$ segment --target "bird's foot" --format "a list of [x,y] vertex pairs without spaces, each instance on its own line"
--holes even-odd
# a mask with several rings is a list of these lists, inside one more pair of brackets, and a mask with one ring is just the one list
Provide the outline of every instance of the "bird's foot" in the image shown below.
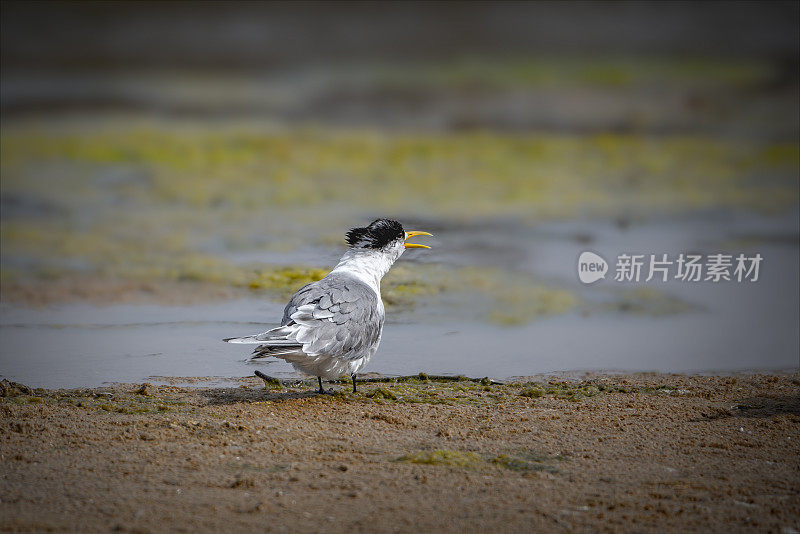
[[322,382],[321,377],[318,377],[319,387],[317,393],[321,395],[325,395],[325,394],[329,395],[333,395],[333,391],[329,389],[328,390],[324,390]]

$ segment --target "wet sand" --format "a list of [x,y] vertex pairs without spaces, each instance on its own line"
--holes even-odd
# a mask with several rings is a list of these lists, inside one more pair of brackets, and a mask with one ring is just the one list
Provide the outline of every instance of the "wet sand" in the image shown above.
[[335,395],[315,396],[309,384],[277,388],[256,379],[243,379],[238,387],[205,389],[129,384],[86,390],[30,390],[5,383],[0,404],[0,529],[14,531],[118,531],[421,532],[572,530],[654,531],[658,530],[794,532],[800,528],[800,373],[765,375],[703,376],[645,374],[633,375],[587,375],[579,381],[540,377],[511,384],[470,381],[416,380],[364,383],[355,395],[343,384],[334,384]]

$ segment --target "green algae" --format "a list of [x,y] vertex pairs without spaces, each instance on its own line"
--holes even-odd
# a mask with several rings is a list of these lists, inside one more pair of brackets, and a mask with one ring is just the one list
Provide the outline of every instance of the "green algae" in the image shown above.
[[[487,379],[474,379],[461,376],[429,376],[421,374],[404,377],[385,377],[359,380],[359,393],[351,393],[347,390],[335,391],[334,396],[344,401],[359,400],[377,403],[448,405],[480,405],[491,404],[510,399],[509,395],[496,386],[496,382],[488,381],[493,386],[483,385]],[[343,379],[332,382],[344,384],[349,384],[349,379]],[[390,387],[373,387],[372,384],[391,384]],[[493,391],[498,389],[495,395],[486,395],[485,391]],[[467,388],[466,383],[474,384]],[[311,382],[306,383],[311,386]]]
[[496,324],[511,326],[525,324],[536,318],[552,315],[558,315],[568,312],[578,304],[579,300],[575,294],[567,290],[530,283],[514,286],[514,290],[506,286],[503,291],[493,292],[496,298],[494,306],[488,315],[488,320]]
[[564,399],[574,402],[587,398],[596,396],[608,390],[604,389],[596,384],[591,382],[580,382],[557,381],[544,384],[532,382],[520,385],[521,389],[517,395],[530,398],[538,398],[548,396]]
[[270,267],[259,267],[253,275],[253,276],[246,284],[250,289],[261,290],[265,289],[274,290],[279,290],[283,292],[292,291],[322,278],[329,272],[325,269],[303,266],[274,266]]
[[382,388],[376,388],[366,394],[367,398],[374,399],[397,400],[397,396],[391,390]]
[[516,454],[502,454],[489,458],[488,462],[502,467],[509,470],[521,473],[540,472],[545,472],[553,474],[559,473],[559,470],[553,464],[564,459],[560,456],[551,456],[529,452],[523,452]]
[[382,388],[376,388],[366,393],[366,397],[373,399],[396,400],[398,399],[394,392],[388,389]]
[[[552,380],[545,382],[500,383],[487,378],[472,378],[461,376],[446,376],[421,374],[398,377],[379,377],[359,379],[359,392],[354,394],[346,390],[334,392],[341,400],[397,404],[462,405],[485,406],[500,403],[518,402],[520,397],[531,399],[551,398],[573,402],[579,402],[606,394],[660,394],[679,395],[683,391],[671,386],[628,386],[593,380]],[[350,377],[332,381],[333,383],[350,384]],[[312,388],[316,382],[309,380],[302,383]],[[390,384],[389,388],[377,384]]]
[[531,398],[538,398],[544,396],[546,393],[545,389],[537,385],[533,387],[524,388],[519,394],[521,396]]
[[686,301],[656,289],[647,287],[625,289],[617,292],[615,300],[602,305],[602,309],[626,314],[658,317],[679,314],[696,308]]
[[447,466],[452,467],[476,469],[482,466],[484,462],[480,455],[472,452],[465,452],[439,449],[430,451],[420,451],[400,457],[397,461],[418,464]]
[[[542,317],[563,314],[575,308],[581,302],[573,292],[563,288],[542,283],[530,275],[491,267],[447,267],[423,264],[410,267],[400,265],[388,273],[382,284],[382,295],[387,306],[394,308],[410,308],[445,294],[451,299],[463,299],[465,309],[470,309],[479,314],[479,318],[498,325],[513,326],[523,324]],[[409,278],[413,280],[413,291],[405,293]]]
[[66,404],[73,406],[128,415],[136,415],[153,414],[178,411],[183,409],[187,406],[186,402],[174,398],[145,395],[138,393],[128,394],[117,393],[119,394],[98,395],[89,393],[85,394],[78,392],[56,393],[49,398],[50,402],[57,404]]
[[[323,242],[342,242],[331,226],[351,226],[352,212],[421,213],[444,220],[462,220],[466,211],[473,218],[513,217],[526,221],[598,216],[672,214],[718,208],[739,208],[773,212],[796,204],[800,155],[797,145],[669,134],[655,138],[616,134],[578,135],[463,133],[418,135],[306,128],[266,131],[243,128],[110,122],[95,130],[5,125],[0,140],[3,199],[23,199],[33,207],[30,216],[4,218],[0,233],[3,244],[3,285],[25,278],[56,279],[74,274],[146,281],[183,281],[252,290],[278,300],[325,274],[330,266],[297,264],[241,263],[228,259],[229,252],[292,251],[313,235]],[[443,296],[454,303],[454,313],[476,313],[472,318],[512,326],[573,310],[582,303],[571,290],[503,269],[399,264],[385,278],[381,289],[388,309],[416,308]],[[658,316],[687,310],[683,303],[636,291],[609,305],[620,312]],[[736,74],[719,71],[711,77],[735,80]],[[619,77],[612,68],[602,76]]]
[[422,450],[399,457],[397,461],[407,463],[441,466],[475,470],[482,469],[494,465],[502,467],[508,470],[520,473],[526,473],[542,471],[550,473],[556,473],[560,471],[552,464],[563,459],[562,458],[528,452],[524,451],[517,454],[500,454],[496,455],[445,449],[438,449],[434,450]]
[[[649,139],[631,135],[607,134],[592,136],[542,135],[515,136],[484,133],[462,133],[445,136],[388,134],[298,129],[275,133],[161,127],[157,128],[113,127],[102,133],[66,132],[62,134],[4,129],[0,142],[3,155],[3,193],[31,193],[55,205],[99,200],[96,175],[116,166],[137,169],[146,179],[105,186],[113,192],[124,192],[130,199],[164,205],[242,209],[264,209],[270,206],[302,206],[343,201],[351,205],[361,199],[373,210],[398,211],[414,206],[443,215],[459,215],[467,205],[473,216],[502,214],[541,218],[566,216],[579,212],[609,213],[621,207],[645,214],[654,209],[700,209],[718,206],[765,207],[771,200],[785,206],[796,190],[797,148],[790,143],[748,143],[693,136],[678,136]],[[44,162],[68,169],[58,181],[35,175]],[[772,176],[769,187],[750,181],[755,176]]]
[[[706,138],[684,137],[644,140],[636,136],[614,135],[583,136],[459,134],[443,137],[297,130],[274,134],[172,130],[165,128],[154,130],[119,129],[99,134],[6,133],[1,137],[4,175],[3,192],[37,193],[59,205],[64,202],[60,190],[69,187],[68,200],[97,188],[85,171],[60,183],[40,178],[30,180],[32,162],[51,161],[65,167],[122,164],[142,169],[148,179],[123,185],[126,192],[150,202],[196,206],[218,205],[246,209],[257,206],[311,204],[342,199],[353,203],[352,188],[373,208],[394,209],[420,205],[444,214],[468,205],[473,215],[499,213],[562,215],[619,202],[632,194],[649,207],[687,200],[699,206],[742,202],[735,192],[720,185],[745,186],[744,180],[760,171],[797,169],[796,150],[790,144],[748,145]],[[790,180],[787,192],[797,189]],[[457,176],[459,188],[452,187]],[[760,188],[751,191],[758,197]]]
[[591,59],[567,56],[511,57],[501,58],[464,57],[444,62],[412,62],[389,65],[370,65],[369,76],[373,82],[385,90],[475,90],[479,89],[496,91],[544,88],[571,88],[632,89],[649,87],[712,88],[746,88],[769,83],[777,76],[777,68],[768,61],[710,60],[701,58],[665,57],[595,57]]
[[[13,243],[8,248],[18,255],[41,258],[39,267],[16,272],[11,267],[3,270],[3,284],[27,276],[42,279],[54,279],[75,272],[62,264],[54,266],[51,261],[88,263],[79,273],[131,280],[148,281],[191,282],[246,289],[263,294],[277,301],[283,301],[299,288],[324,276],[330,268],[305,265],[277,265],[273,264],[237,265],[219,256],[205,255],[191,251],[179,240],[160,239],[155,232],[153,239],[118,240],[112,235],[105,236],[107,229],[98,228],[97,234],[72,232],[67,228],[44,229],[23,221],[10,221],[0,229],[4,243]],[[478,310],[481,319],[504,325],[524,324],[539,317],[562,314],[575,307],[579,301],[575,295],[564,289],[543,285],[530,276],[494,268],[464,267],[448,267],[422,264],[413,266],[398,265],[385,278],[382,284],[382,296],[388,309],[409,309],[442,295],[457,295],[471,304],[463,310]]]

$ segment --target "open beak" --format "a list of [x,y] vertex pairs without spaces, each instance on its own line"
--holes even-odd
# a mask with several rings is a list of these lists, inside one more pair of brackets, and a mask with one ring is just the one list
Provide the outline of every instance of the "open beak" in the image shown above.
[[[433,236],[430,233],[422,231],[410,231],[406,233],[406,240],[412,237],[421,235],[428,236]],[[404,243],[404,247],[408,249],[409,248],[421,248],[430,249],[431,247],[425,245],[413,243]]]

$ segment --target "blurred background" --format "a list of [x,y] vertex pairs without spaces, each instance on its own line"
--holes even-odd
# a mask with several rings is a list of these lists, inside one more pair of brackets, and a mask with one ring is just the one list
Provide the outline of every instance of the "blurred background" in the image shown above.
[[[277,377],[293,373],[284,362],[247,363],[246,349],[221,344],[219,339],[264,330],[279,320],[287,296],[304,284],[322,277],[344,251],[344,231],[384,215],[435,234],[430,251],[408,251],[383,281],[388,316],[382,348],[365,371],[393,374],[424,372],[499,377],[591,370],[707,372],[798,368],[799,272],[800,3],[795,2],[612,2],[371,3],[325,2],[2,2],[0,105],[1,236],[0,375],[36,386],[82,386],[170,377],[210,377],[204,381],[251,375],[256,366]],[[758,283],[616,282],[611,277],[587,287],[576,278],[577,257],[588,249],[614,263],[618,254],[741,253],[764,256]]]

